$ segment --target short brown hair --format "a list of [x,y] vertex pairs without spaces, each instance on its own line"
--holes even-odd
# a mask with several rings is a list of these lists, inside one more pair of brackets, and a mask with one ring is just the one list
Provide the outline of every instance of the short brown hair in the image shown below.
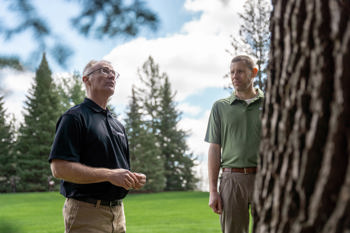
[[231,64],[238,62],[244,62],[247,67],[251,70],[253,70],[255,66],[255,64],[253,60],[253,58],[252,60],[249,56],[243,55],[239,55],[235,57],[234,57],[231,62]]

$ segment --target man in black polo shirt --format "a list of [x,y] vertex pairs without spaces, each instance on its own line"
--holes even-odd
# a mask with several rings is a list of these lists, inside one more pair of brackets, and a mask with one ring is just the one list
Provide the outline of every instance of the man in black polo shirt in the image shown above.
[[67,198],[64,205],[63,213],[65,224],[65,232],[126,232],[124,211],[122,200],[131,188],[138,189],[144,186],[147,177],[143,174],[130,172],[129,151],[128,143],[124,127],[109,111],[106,106],[109,98],[114,94],[115,82],[119,75],[108,61],[90,61],[86,66],[83,72],[83,81],[86,87],[87,97],[84,102],[70,109],[59,118],[56,128],[56,134],[49,158],[53,175],[61,180],[61,194]]

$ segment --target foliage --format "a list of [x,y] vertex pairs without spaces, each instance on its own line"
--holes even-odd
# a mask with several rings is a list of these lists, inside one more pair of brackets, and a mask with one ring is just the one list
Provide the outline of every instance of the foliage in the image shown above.
[[20,178],[18,186],[18,191],[44,191],[49,189],[49,182],[52,178],[50,169],[48,165],[47,159],[50,152],[50,147],[54,137],[56,121],[61,113],[60,99],[51,76],[51,72],[46,59],[45,54],[43,54],[42,60],[40,65],[36,72],[34,83],[25,102],[24,123],[20,126],[19,135],[17,142],[18,158],[18,174]]
[[4,104],[3,100],[3,96],[0,96],[0,192],[11,192],[15,191],[16,169],[16,164],[15,155],[13,149],[14,141],[13,122],[6,122],[7,115],[3,105]]
[[[126,119],[129,132],[131,136],[130,145],[131,149],[137,148],[142,154],[151,148],[154,152],[149,155],[154,157],[152,161],[158,160],[157,163],[151,161],[150,165],[146,165],[149,160],[143,160],[140,156],[140,161],[135,163],[150,168],[154,172],[158,172],[160,177],[156,179],[165,179],[165,185],[164,190],[188,190],[193,189],[196,179],[193,174],[194,158],[188,151],[188,147],[185,140],[187,136],[186,132],[178,128],[178,123],[182,114],[177,111],[174,100],[175,94],[172,93],[170,84],[167,75],[159,72],[159,67],[150,56],[147,61],[143,64],[142,71],[139,69],[139,76],[144,87],[137,88],[137,93],[133,88],[133,94],[129,114],[128,112],[129,119]],[[152,140],[147,142],[147,136]],[[138,153],[133,158],[137,160]],[[146,144],[143,142],[145,136]],[[154,139],[156,143],[149,143],[153,141]],[[132,119],[133,125],[130,125]],[[142,104],[142,108],[138,103]],[[148,172],[146,175],[152,174]]]
[[64,111],[74,106],[83,102],[85,96],[85,92],[82,84],[82,80],[80,75],[79,72],[74,72],[72,76],[66,78],[62,78],[61,83],[57,85],[57,91],[61,98],[61,103]]
[[170,84],[167,76],[165,76],[164,83],[161,89],[160,102],[160,112],[158,112],[159,122],[159,136],[158,138],[161,152],[164,157],[165,162],[164,164],[166,180],[166,190],[192,190],[194,187],[197,181],[192,172],[192,168],[195,166],[192,154],[188,154],[189,149],[186,142],[187,133],[177,127],[180,120],[181,113],[176,108],[174,100],[175,94],[172,93]]
[[[254,85],[258,87],[265,92],[267,73],[268,56],[270,44],[270,33],[269,29],[271,6],[270,2],[266,0],[246,0],[244,4],[244,13],[239,15],[242,21],[239,32],[239,38],[232,36],[232,40],[231,44],[234,50],[233,55],[237,55],[243,53],[251,56],[256,59],[257,67],[259,71],[257,75],[257,79],[254,84]],[[230,84],[229,88],[232,89],[232,85]],[[230,77],[227,74],[226,77]]]
[[[72,20],[72,25],[82,34],[86,36],[93,34],[96,38],[110,37],[114,37],[120,34],[123,35],[135,36],[139,32],[140,28],[146,26],[156,30],[158,21],[157,16],[151,11],[145,7],[145,2],[138,0],[133,0],[129,5],[125,5],[122,0],[83,0],[82,3],[83,8],[81,14]],[[102,18],[102,20],[96,20]]]
[[17,57],[1,56],[0,57],[0,69],[7,68],[7,67],[12,68],[16,70],[23,70],[23,67],[20,62],[18,58]]
[[151,191],[155,192],[164,190],[165,185],[165,181],[163,163],[163,157],[161,157],[161,153],[157,145],[155,136],[150,130],[150,124],[142,119],[142,110],[140,105],[141,101],[136,95],[136,91],[133,86],[131,99],[129,105],[129,109],[127,113],[127,118],[125,119],[126,125],[125,125],[128,137],[129,143],[130,154],[131,162],[131,169],[134,171],[143,173],[147,175],[147,181],[146,185],[141,190]]
[[[141,28],[149,28],[156,31],[159,20],[157,15],[146,7],[143,1],[137,0],[130,1],[124,0],[75,0],[75,2],[81,6],[82,10],[80,14],[72,19],[72,27],[79,31],[83,35],[88,36],[92,35],[98,38],[106,37],[113,38],[120,36],[134,36],[138,34]],[[7,26],[14,24],[6,23],[0,24],[0,34],[7,40],[11,40],[14,36],[26,33],[31,32],[36,49],[33,50],[30,58],[35,60],[45,51],[49,52],[53,59],[61,66],[66,67],[68,58],[73,54],[73,50],[68,46],[60,36],[52,30],[53,28],[43,16],[39,14],[33,0],[14,0],[7,4],[8,12],[11,16],[15,16],[18,22],[15,26]],[[7,22],[4,17],[0,17],[2,22]],[[5,57],[6,60],[10,60]]]

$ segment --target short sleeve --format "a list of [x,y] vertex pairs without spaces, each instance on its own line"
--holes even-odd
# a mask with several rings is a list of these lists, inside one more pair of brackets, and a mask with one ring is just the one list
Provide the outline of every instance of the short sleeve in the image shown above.
[[205,141],[211,143],[221,144],[221,122],[217,103],[215,103],[212,108],[211,110],[210,117],[209,117],[207,129],[205,137]]
[[76,116],[69,114],[64,114],[57,123],[56,128],[56,132],[54,141],[51,150],[49,157],[49,163],[54,159],[59,159],[76,162],[80,161],[81,148],[82,140],[82,134],[83,128],[81,123]]

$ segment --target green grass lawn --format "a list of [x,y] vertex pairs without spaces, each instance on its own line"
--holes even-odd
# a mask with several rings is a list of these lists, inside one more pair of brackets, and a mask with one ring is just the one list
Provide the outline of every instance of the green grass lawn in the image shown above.
[[[208,193],[202,192],[164,192],[166,193],[144,194],[131,194],[124,200],[127,228],[127,233],[173,233],[177,232],[186,233],[192,233],[196,232],[201,233],[220,233],[220,227],[218,215],[214,214],[208,206]],[[64,232],[62,210],[64,199],[61,195],[55,192],[47,193],[32,193],[10,194],[0,194],[0,232],[13,233],[60,233]]]

